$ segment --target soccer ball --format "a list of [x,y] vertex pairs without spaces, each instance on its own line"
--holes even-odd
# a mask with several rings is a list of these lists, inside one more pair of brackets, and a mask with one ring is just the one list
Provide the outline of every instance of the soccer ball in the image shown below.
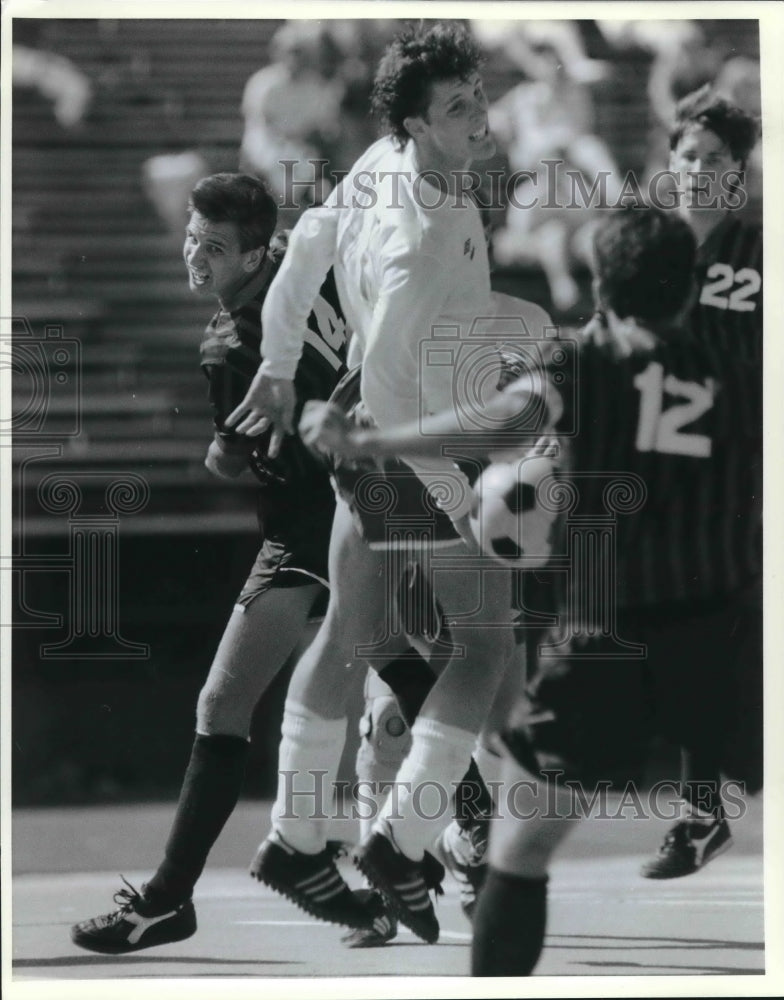
[[471,527],[483,552],[511,568],[533,569],[545,566],[551,555],[551,531],[556,515],[555,511],[545,509],[537,501],[537,487],[542,480],[553,473],[554,466],[550,457],[536,456],[506,463],[492,463],[480,476],[475,486],[478,497],[478,509],[471,519]]

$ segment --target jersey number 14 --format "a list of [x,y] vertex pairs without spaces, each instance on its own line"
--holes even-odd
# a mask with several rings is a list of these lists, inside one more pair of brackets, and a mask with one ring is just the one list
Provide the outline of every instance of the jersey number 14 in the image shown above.
[[[695,382],[684,382],[672,375],[664,376],[664,368],[659,362],[653,362],[634,378],[634,384],[641,394],[636,441],[636,449],[643,452],[653,451],[702,458],[711,457],[712,441],[707,435],[682,430],[695,421],[712,407],[714,399],[714,383],[709,379],[705,385]],[[664,408],[664,394],[685,400]]]

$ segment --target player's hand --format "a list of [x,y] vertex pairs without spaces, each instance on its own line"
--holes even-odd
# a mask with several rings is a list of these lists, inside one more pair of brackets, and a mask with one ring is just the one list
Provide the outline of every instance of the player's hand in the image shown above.
[[273,378],[261,372],[257,372],[245,397],[239,405],[225,420],[225,424],[248,436],[257,436],[262,434],[272,425],[272,432],[267,453],[272,459],[278,455],[284,436],[293,433],[293,419],[296,403],[296,394],[292,380]]
[[550,459],[555,467],[559,464],[558,459],[561,458],[561,447],[556,437],[548,435],[542,435],[526,455],[527,458],[536,457],[545,457]]
[[352,424],[341,409],[334,404],[328,402],[310,401],[305,404],[299,426],[299,434],[305,445],[312,451],[318,454],[329,454],[346,458],[353,457],[358,453],[352,439]]
[[228,453],[222,449],[217,442],[213,441],[210,445],[203,464],[214,475],[223,479],[235,479],[247,469],[248,460],[245,454]]

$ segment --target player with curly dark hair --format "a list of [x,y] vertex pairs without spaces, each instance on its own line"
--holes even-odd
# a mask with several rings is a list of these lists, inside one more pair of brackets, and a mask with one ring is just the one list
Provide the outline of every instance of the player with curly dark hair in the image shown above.
[[371,106],[374,113],[387,128],[399,149],[404,147],[410,137],[404,120],[413,115],[422,116],[427,122],[433,84],[439,81],[450,80],[467,81],[481,66],[483,59],[481,50],[476,42],[458,22],[423,23],[409,25],[390,45],[380,63],[375,78]]
[[[245,400],[229,419],[250,435],[275,425],[275,442],[292,429],[291,381],[302,346],[303,322],[325,272],[332,264],[352,335],[349,364],[361,364],[360,397],[367,418],[380,426],[396,425],[417,412],[434,413],[451,404],[455,364],[423,364],[424,350],[438,328],[454,331],[453,355],[457,357],[477,318],[495,317],[482,216],[463,183],[470,165],[495,153],[479,65],[480,53],[466,28],[459,23],[425,22],[406,28],[381,60],[373,99],[390,132],[367,150],[322,207],[306,212],[293,231],[289,253],[264,307],[264,361]],[[304,885],[302,871],[327,849],[327,824],[313,819],[314,774],[320,774],[317,793],[329,802],[347,723],[343,663],[388,624],[387,572],[395,563],[389,547],[411,545],[412,558],[429,560],[436,546],[463,556],[478,551],[468,518],[475,499],[469,480],[450,457],[410,463],[419,499],[418,523],[432,524],[440,512],[444,535],[413,540],[371,536],[372,512],[357,493],[352,504],[339,495],[331,543],[332,590],[324,626],[295,670],[288,693],[279,759],[282,778],[273,812],[273,833],[261,846],[252,867],[258,877],[307,908],[309,893],[338,898],[344,882],[336,866],[323,885]],[[506,673],[516,670],[512,628],[487,627],[489,622],[512,623],[511,574],[486,574],[481,611],[475,612],[475,571],[458,562],[451,571],[434,574],[434,590],[447,620],[470,614],[470,622],[458,632],[461,650],[450,644],[445,666],[412,728],[412,746],[397,776],[399,795],[388,797],[370,835],[361,842],[355,858],[369,880],[382,890],[398,918],[426,941],[436,941],[439,931],[424,870],[425,850],[440,830],[431,804],[420,801],[424,782],[436,798],[460,779],[475,751],[481,775],[489,781],[498,758],[475,747]],[[489,363],[501,368],[493,344],[488,346]]]

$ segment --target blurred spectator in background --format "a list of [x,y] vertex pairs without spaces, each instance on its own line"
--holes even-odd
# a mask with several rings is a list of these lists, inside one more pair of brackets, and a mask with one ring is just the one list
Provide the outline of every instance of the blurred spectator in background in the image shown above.
[[208,164],[201,154],[191,149],[177,153],[161,154],[150,157],[142,165],[142,185],[145,193],[160,217],[165,223],[171,235],[181,240],[191,192],[198,180],[208,173]]
[[[641,21],[612,19],[597,22],[607,41],[617,49],[638,49],[651,59],[646,90],[648,102],[649,130],[647,149],[642,158],[644,165],[642,182],[646,184],[659,171],[667,169],[669,158],[669,133],[674,117],[677,101],[714,79],[722,60],[722,53],[708,41],[703,29],[698,22],[691,20]],[[662,197],[666,194],[660,186]]]
[[[591,206],[614,201],[620,191],[618,169],[607,144],[594,133],[594,112],[592,96],[585,82],[599,80],[609,71],[605,63],[587,58],[574,22],[543,22],[510,23],[500,44],[527,76],[490,108],[490,127],[497,140],[506,150],[511,171],[527,172],[516,184],[504,226],[495,234],[494,255],[500,265],[535,263],[542,267],[548,282],[553,308],[562,312],[570,310],[579,300],[579,287],[572,272],[575,262],[589,263],[594,214]],[[590,192],[598,177],[605,178],[596,197],[581,197],[580,191]],[[561,160],[556,170],[546,160]],[[575,175],[580,175],[583,185],[576,182]],[[558,180],[553,192],[553,178]]]
[[760,118],[761,114],[761,90],[759,61],[745,56],[737,56],[727,60],[721,66],[713,84],[713,88],[717,95],[724,97],[748,113]]
[[[725,98],[745,112],[761,121],[761,89],[759,61],[745,56],[736,56],[723,63],[713,84],[713,89],[717,96]],[[747,199],[746,205],[743,210],[744,216],[750,221],[761,223],[762,219],[762,143],[760,142],[751,151],[746,162],[744,188]]]
[[635,22],[634,38],[653,55],[648,81],[648,97],[655,120],[666,128],[670,126],[674,117],[676,105],[680,99],[714,79],[722,60],[723,53],[707,39],[703,28],[694,21]]
[[[245,85],[241,106],[245,124],[240,153],[240,170],[261,176],[267,183],[273,195],[285,207],[296,204],[302,207],[322,201],[330,189],[325,171],[313,166],[311,160],[328,159],[328,151],[340,132],[340,108],[344,93],[344,84],[338,73],[342,54],[333,36],[318,21],[289,21],[273,35],[271,46],[273,62],[253,74]],[[284,160],[296,161],[288,171],[280,162]]]
[[588,57],[580,25],[593,25],[593,22],[557,21],[488,21],[479,19],[471,21],[471,29],[487,50],[498,50],[513,55],[515,63],[534,79],[538,76],[536,65],[539,60],[537,48],[543,41],[555,48],[573,80],[585,83],[597,82],[607,75],[609,68],[604,61]]
[[382,55],[401,26],[401,21],[393,19],[347,19],[329,22],[329,31],[341,54],[339,73],[343,86],[339,115],[339,130],[329,149],[329,169],[334,170],[348,170],[361,154],[379,135],[378,124],[370,113],[370,103],[375,71]]
[[35,89],[44,97],[51,101],[54,117],[63,128],[73,128],[82,121],[92,101],[93,89],[89,79],[71,60],[51,52],[16,44],[12,48],[12,79],[14,87]]

